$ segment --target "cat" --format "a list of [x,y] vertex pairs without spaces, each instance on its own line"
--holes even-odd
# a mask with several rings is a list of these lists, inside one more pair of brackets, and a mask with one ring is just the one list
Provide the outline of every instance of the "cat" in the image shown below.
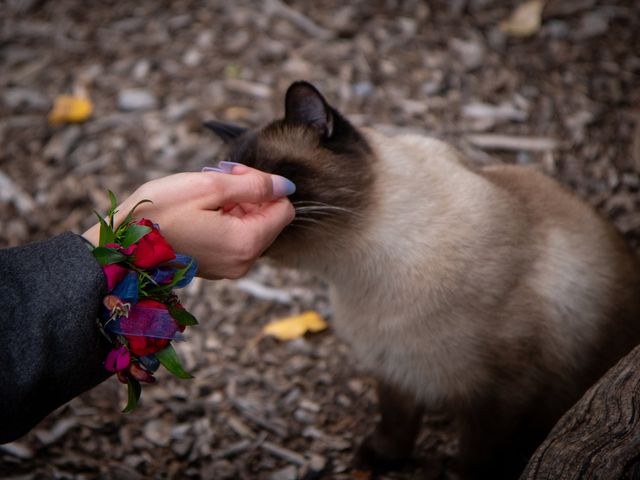
[[611,366],[640,341],[640,263],[615,229],[583,202],[541,172],[524,166],[498,165],[475,168],[467,164],[458,151],[440,140],[416,135],[386,136],[370,128],[356,128],[328,103],[315,86],[299,80],[285,92],[285,117],[254,130],[214,121],[205,123],[227,143],[227,159],[290,178],[298,187],[291,199],[297,215],[265,254],[290,267],[308,270],[329,282],[336,332],[350,344],[360,365],[377,378],[381,419],[372,434],[364,439],[355,456],[356,466],[380,471],[394,466],[411,455],[423,412],[443,409],[455,419],[459,436],[458,470],[463,478],[516,478],[530,455],[561,415]]

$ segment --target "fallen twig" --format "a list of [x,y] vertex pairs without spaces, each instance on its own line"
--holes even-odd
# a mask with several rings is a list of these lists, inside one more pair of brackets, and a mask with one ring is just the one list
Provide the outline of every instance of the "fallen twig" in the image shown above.
[[532,137],[492,134],[470,134],[465,136],[469,142],[478,147],[488,149],[497,149],[517,151],[543,151],[558,149],[558,142],[554,139],[547,137]]
[[333,33],[331,31],[319,26],[313,21],[303,14],[296,10],[288,6],[279,0],[269,0],[265,2],[266,11],[279,15],[292,23],[306,33],[316,38],[323,40],[327,40],[333,37]]

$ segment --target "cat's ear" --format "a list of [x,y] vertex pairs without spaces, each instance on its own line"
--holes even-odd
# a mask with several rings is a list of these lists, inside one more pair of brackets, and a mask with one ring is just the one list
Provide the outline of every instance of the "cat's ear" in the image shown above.
[[213,120],[202,123],[204,126],[210,129],[222,140],[226,143],[236,138],[246,132],[248,129],[231,124],[229,124]]
[[324,98],[316,88],[308,82],[302,81],[297,81],[288,88],[285,98],[285,122],[306,124],[317,130],[321,137],[328,138],[332,135],[333,129],[333,117],[330,107]]

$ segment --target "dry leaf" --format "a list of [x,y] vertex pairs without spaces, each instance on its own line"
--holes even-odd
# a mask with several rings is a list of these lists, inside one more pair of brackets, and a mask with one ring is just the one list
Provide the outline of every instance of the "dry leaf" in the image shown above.
[[53,108],[48,117],[49,123],[53,125],[68,123],[78,123],[83,122],[91,116],[93,109],[93,104],[87,96],[83,95],[58,95],[55,100]]
[[284,341],[301,337],[308,332],[318,332],[326,329],[328,326],[324,319],[316,311],[308,311],[298,315],[289,317],[271,322],[263,327],[262,334],[272,336]]
[[543,0],[532,0],[521,4],[514,10],[508,19],[500,23],[499,28],[506,34],[516,37],[527,37],[533,35],[540,29],[541,23],[541,17],[544,5]]
[[240,121],[248,119],[252,113],[248,108],[237,106],[232,106],[225,109],[224,113],[224,117],[230,121]]

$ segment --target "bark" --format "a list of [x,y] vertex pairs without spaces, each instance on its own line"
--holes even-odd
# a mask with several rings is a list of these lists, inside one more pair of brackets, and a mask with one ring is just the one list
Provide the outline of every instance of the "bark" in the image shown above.
[[605,480],[624,479],[640,480],[640,346],[638,346],[605,374],[560,420],[531,458],[520,480],[530,480],[601,479]]

